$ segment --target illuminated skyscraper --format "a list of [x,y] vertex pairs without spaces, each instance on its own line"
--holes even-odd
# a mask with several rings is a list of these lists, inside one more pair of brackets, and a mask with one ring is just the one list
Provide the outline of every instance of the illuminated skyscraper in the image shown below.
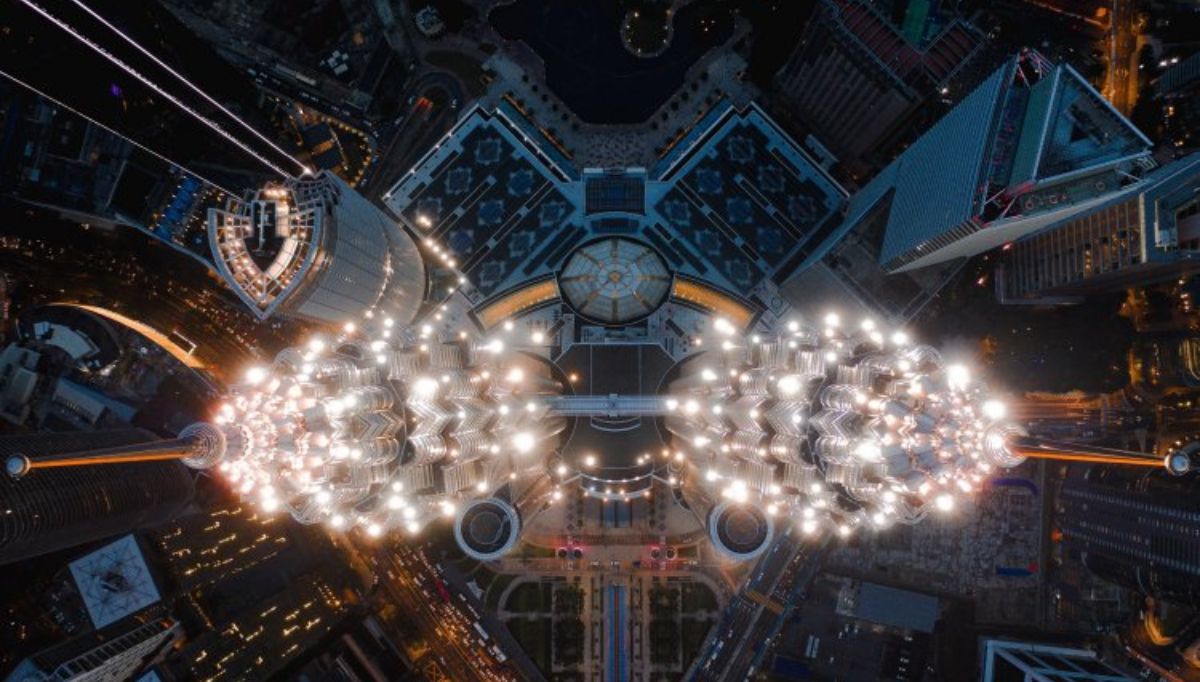
[[1030,432],[1040,436],[1066,439],[1076,441],[1127,445],[1146,435],[1145,431],[1154,425],[1153,410],[1132,401],[1125,391],[1095,394],[1073,391],[1065,393],[1031,392],[1012,402],[1008,407],[1012,420]]
[[1144,285],[1200,270],[1200,154],[1192,154],[1148,173],[1143,182],[1124,191],[1114,193],[1103,204],[1064,223],[1015,243],[1006,254],[1001,285],[1005,300],[1028,299],[1035,302],[1046,297],[1074,297]]
[[888,272],[899,272],[978,254],[1079,216],[1142,184],[1145,172],[1154,167],[1148,139],[1120,114],[1070,65],[1053,65],[1032,50],[1016,56],[991,75],[852,198],[844,229],[875,219],[886,225],[879,261]]
[[931,513],[952,511],[957,496],[980,490],[988,478],[1029,458],[1096,462],[1186,476],[1197,464],[1188,447],[1162,456],[1028,436],[1023,426],[1010,418],[1008,406],[990,396],[987,387],[973,380],[966,366],[945,363],[936,348],[912,343],[904,332],[884,333],[869,319],[854,327],[843,327],[837,315],[828,315],[823,329],[792,321],[785,330],[740,339],[731,324],[717,325],[720,348],[691,357],[670,387],[665,424],[676,452],[670,485],[679,485],[693,512],[706,524],[713,546],[731,558],[750,559],[768,547],[778,519],[794,518],[805,536],[824,530],[847,536],[856,530],[918,523]]
[[725,342],[723,349],[696,356],[673,385],[666,426],[686,466],[678,467],[682,490],[691,508],[707,526],[714,546],[735,559],[749,559],[766,549],[772,536],[775,516],[794,517],[804,535],[822,529],[847,535],[859,528],[882,528],[898,523],[918,523],[932,510],[950,511],[957,495],[977,490],[990,473],[1024,461],[1009,439],[1021,430],[1006,420],[1005,406],[989,398],[984,387],[971,381],[966,367],[946,364],[932,347],[911,344],[903,333],[885,335],[868,321],[859,329],[843,329],[833,315],[822,330],[794,322],[777,335]]
[[266,514],[283,509],[303,524],[326,522],[334,528],[359,527],[373,537],[400,526],[415,534],[432,519],[452,517],[470,500],[494,495],[487,505],[466,517],[481,548],[497,538],[495,531],[522,505],[513,486],[528,487],[546,472],[548,455],[556,449],[567,420],[550,413],[548,399],[562,391],[547,365],[519,353],[504,352],[501,340],[475,344],[462,339],[444,343],[426,336],[405,340],[390,318],[372,317],[361,330],[354,326],[337,338],[315,337],[307,346],[284,349],[271,367],[252,367],[210,423],[196,423],[184,429],[178,438],[127,447],[101,449],[84,442],[60,456],[34,449],[12,455],[6,465],[16,488],[66,469],[85,477],[92,464],[143,463],[148,459],[180,459],[194,468],[215,468],[237,493],[257,501]]
[[[192,474],[178,462],[147,461],[120,468],[53,468],[42,471],[38,477],[19,480],[0,475],[0,565],[120,534],[132,530],[164,523],[181,513],[191,500],[194,492]],[[150,442],[156,437],[139,428],[81,433],[43,433],[0,437],[0,456],[31,455],[35,458],[78,450],[110,448]]]
[[1161,471],[1138,471],[1092,465],[1074,468],[1064,484],[1060,499],[1063,512],[1060,523],[1066,548],[1079,553],[1081,561],[1096,575],[1125,588],[1185,606],[1200,607],[1200,479],[1195,474],[1175,477]]
[[150,539],[178,588],[185,591],[203,588],[211,584],[237,575],[275,557],[297,544],[293,531],[298,528],[284,516],[266,514],[247,503],[237,503],[182,517],[168,524],[154,529]]
[[326,173],[266,186],[223,209],[209,211],[209,240],[219,272],[241,299],[261,319],[282,314],[338,325],[361,316],[365,310],[380,310],[406,325],[414,319],[425,292],[425,268],[416,245],[396,222],[334,175]]

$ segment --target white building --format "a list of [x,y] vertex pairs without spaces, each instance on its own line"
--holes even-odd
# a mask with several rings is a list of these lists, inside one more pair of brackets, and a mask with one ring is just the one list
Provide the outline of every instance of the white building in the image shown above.
[[1021,681],[1026,682],[1132,682],[1133,678],[1123,674],[1100,660],[1094,651],[1077,648],[998,640],[985,640],[981,670],[981,682]]

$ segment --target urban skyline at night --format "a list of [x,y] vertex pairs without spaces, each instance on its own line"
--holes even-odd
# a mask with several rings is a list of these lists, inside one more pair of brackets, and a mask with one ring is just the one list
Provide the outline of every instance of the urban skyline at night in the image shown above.
[[1187,0],[1093,2],[837,0],[767,3],[726,0],[377,0],[372,2],[13,0],[0,15],[0,458],[0,564],[22,577],[0,591],[8,626],[0,639],[0,674],[11,680],[542,680],[584,682],[696,680],[1200,680],[1200,313],[1194,304],[1200,249],[1200,158],[1194,130],[1200,14]]

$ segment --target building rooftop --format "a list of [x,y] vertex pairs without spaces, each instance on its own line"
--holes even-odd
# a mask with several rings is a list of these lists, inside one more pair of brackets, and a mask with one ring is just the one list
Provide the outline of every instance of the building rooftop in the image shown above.
[[161,597],[134,535],[127,535],[71,563],[69,569],[79,590],[94,627],[101,628],[139,611],[159,601]]
[[992,117],[1012,71],[1010,64],[995,72],[919,139],[864,190],[864,197],[872,197],[890,187],[895,193],[880,261],[886,263],[916,247],[927,237],[932,225],[957,225],[971,218],[977,209],[980,192],[978,183],[964,179],[978,177],[983,165]]
[[890,271],[901,271],[983,252],[1050,226],[1098,203],[1129,184],[1138,182],[1137,171],[1153,167],[1150,141],[1068,65],[1054,66],[1031,50],[1013,57],[983,82],[856,195],[845,224],[848,228],[885,202],[889,213],[879,261]]
[[519,117],[476,109],[467,113],[449,135],[385,196],[386,202],[412,230],[446,246],[483,298],[490,299],[557,272],[575,249],[602,236],[619,235],[651,247],[671,271],[743,295],[803,261],[837,227],[846,193],[824,170],[755,106],[740,110],[727,103],[708,116],[656,168],[578,169],[532,141],[541,137]]
[[925,633],[932,633],[940,614],[938,597],[868,582],[861,584],[854,613],[855,617],[875,623]]
[[876,60],[896,79],[914,87],[922,82],[941,83],[954,73],[976,47],[980,39],[978,31],[969,25],[957,20],[951,22],[922,49],[911,44],[897,27],[881,15],[879,11],[869,3],[855,0],[834,0],[829,3],[838,17],[840,25]]
[[1185,59],[1166,70],[1155,82],[1155,86],[1159,94],[1169,94],[1186,87],[1200,80],[1200,51]]
[[1031,682],[1132,682],[1132,678],[1123,674],[1099,660],[1096,652],[1089,649],[1024,642],[1014,642],[998,640],[986,640],[983,649],[983,662],[981,673],[983,682],[1005,682],[1011,680],[1027,680]]

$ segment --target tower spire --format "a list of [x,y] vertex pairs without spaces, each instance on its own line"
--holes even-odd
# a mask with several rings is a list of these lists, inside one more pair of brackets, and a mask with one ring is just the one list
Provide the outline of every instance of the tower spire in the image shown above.
[[182,460],[192,468],[207,468],[220,459],[226,449],[227,435],[222,429],[207,423],[195,423],[185,428],[177,438],[141,443],[135,443],[96,449],[51,454],[31,453],[19,453],[10,456],[5,464],[7,473],[14,478],[21,478],[37,470],[94,465],[176,460]]

